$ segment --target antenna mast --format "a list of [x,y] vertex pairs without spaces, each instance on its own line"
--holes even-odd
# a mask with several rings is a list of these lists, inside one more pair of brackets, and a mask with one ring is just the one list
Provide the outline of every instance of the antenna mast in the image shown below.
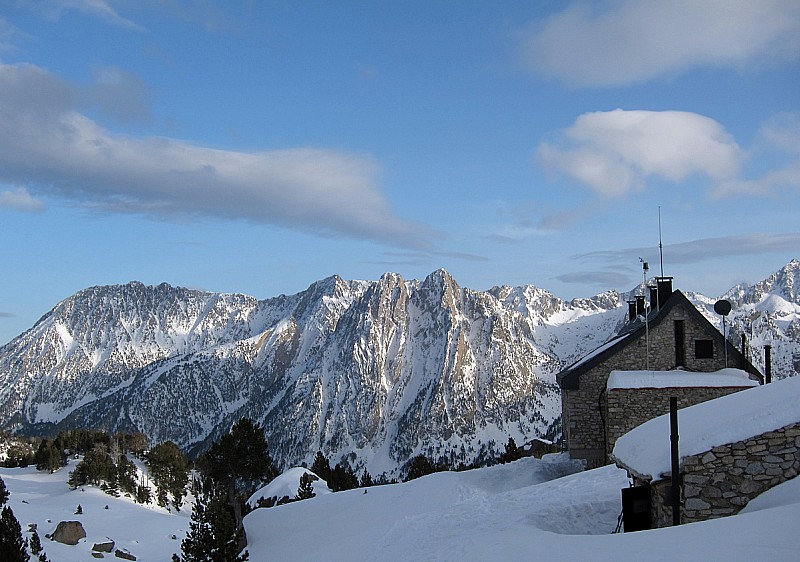
[[[649,333],[649,316],[647,308],[647,304],[645,304],[644,316],[646,328],[646,367],[649,372],[650,370],[650,356]],[[647,283],[647,274],[649,270],[649,264],[640,257],[640,262],[642,263],[643,273],[643,294],[646,299]]]
[[663,256],[662,232],[661,227],[661,206],[658,206],[658,213],[659,235],[659,245],[660,261],[661,277],[664,277]]

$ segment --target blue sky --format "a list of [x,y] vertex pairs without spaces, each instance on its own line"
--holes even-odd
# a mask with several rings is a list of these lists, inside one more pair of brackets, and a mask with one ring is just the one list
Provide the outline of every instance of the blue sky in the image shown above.
[[481,290],[497,285],[535,284],[563,298],[589,296],[611,288],[628,291],[641,280],[640,256],[658,269],[658,213],[661,208],[665,270],[679,288],[718,296],[736,283],[758,281],[800,255],[800,4],[794,0],[622,0],[611,2],[224,2],[165,0],[0,0],[0,233],[4,257],[0,285],[0,344],[17,336],[62,299],[85,287],[136,280],[266,297],[299,292],[314,281],[337,273],[346,279],[376,279],[389,270],[416,279],[443,267],[463,286]]

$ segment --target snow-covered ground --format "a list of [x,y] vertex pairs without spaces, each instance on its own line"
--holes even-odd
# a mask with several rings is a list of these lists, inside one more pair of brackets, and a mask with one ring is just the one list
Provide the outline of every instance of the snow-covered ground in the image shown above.
[[[319,495],[311,499],[250,513],[245,519],[251,561],[282,560],[577,560],[763,560],[800,560],[800,544],[796,537],[796,523],[800,518],[800,486],[792,480],[754,500],[741,515],[667,529],[612,535],[620,509],[620,489],[628,485],[626,473],[612,466],[576,473],[576,465],[561,455],[551,455],[542,460],[527,458],[512,463],[473,471],[438,473],[407,483]],[[29,469],[0,469],[11,494],[9,502],[25,531],[29,523],[37,523],[46,552],[52,562],[90,561],[91,544],[110,537],[142,561],[168,562],[173,552],[178,552],[190,520],[188,507],[179,513],[139,506],[124,498],[114,498],[92,488],[72,491],[66,484],[67,468],[52,475]],[[59,520],[81,520],[89,536],[76,546],[61,545],[44,539],[44,534],[52,532]],[[83,506],[83,515],[73,515],[78,502]]]
[[[125,549],[137,557],[137,562],[168,562],[172,553],[180,551],[180,541],[184,538],[190,522],[191,505],[184,505],[179,512],[170,512],[154,505],[144,506],[124,497],[113,497],[96,488],[88,486],[71,491],[66,482],[75,465],[71,464],[51,474],[36,471],[34,467],[12,469],[0,468],[0,474],[10,493],[8,502],[21,525],[24,537],[29,539],[28,524],[35,523],[47,557],[52,562],[74,562],[92,560],[91,549],[94,543],[105,542],[109,537],[116,542],[116,548]],[[45,534],[52,534],[60,521],[80,521],[88,536],[73,547],[45,539]],[[106,554],[106,559],[121,560],[112,554]],[[83,513],[79,515],[74,513],[80,503]]]

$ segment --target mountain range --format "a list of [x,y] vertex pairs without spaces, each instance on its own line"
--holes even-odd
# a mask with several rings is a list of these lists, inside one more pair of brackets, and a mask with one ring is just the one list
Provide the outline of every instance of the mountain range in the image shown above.
[[[345,458],[373,474],[392,473],[419,452],[454,464],[475,462],[498,454],[510,436],[519,444],[538,436],[555,440],[560,434],[560,396],[555,374],[614,335],[626,320],[628,294],[608,291],[591,298],[564,301],[533,285],[477,291],[461,287],[445,270],[437,270],[419,282],[389,272],[376,281],[350,281],[334,276],[314,283],[301,293],[262,300],[239,294],[220,294],[164,285],[129,284],[88,288],[60,302],[28,330],[0,349],[0,427],[18,432],[44,434],[75,427],[142,431],[154,443],[172,440],[192,455],[202,451],[241,417],[247,416],[265,426],[273,458],[284,467],[310,461],[319,449],[335,461]],[[753,363],[763,370],[763,346],[770,343],[775,378],[800,374],[800,262],[793,260],[768,278],[751,286],[739,285],[722,296],[734,305],[727,324],[730,339],[738,344],[741,332],[747,334]],[[717,326],[721,320],[713,311],[715,299],[687,291],[686,295]]]

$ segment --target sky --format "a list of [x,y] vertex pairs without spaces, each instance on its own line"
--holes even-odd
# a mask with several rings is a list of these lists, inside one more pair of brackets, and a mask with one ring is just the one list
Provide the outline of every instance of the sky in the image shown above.
[[506,2],[407,1],[282,2],[186,0],[0,0],[0,345],[15,338],[61,300],[86,287],[137,281],[267,297],[295,293],[330,275],[373,281],[389,271],[417,280],[442,267],[462,286],[481,291],[499,285],[537,285],[566,300],[612,290],[630,291],[642,278],[641,259],[650,262],[649,276],[660,274],[659,235],[663,244],[663,274],[674,277],[676,287],[717,297],[737,283],[759,281],[800,255],[800,8],[797,0],[654,0]]

